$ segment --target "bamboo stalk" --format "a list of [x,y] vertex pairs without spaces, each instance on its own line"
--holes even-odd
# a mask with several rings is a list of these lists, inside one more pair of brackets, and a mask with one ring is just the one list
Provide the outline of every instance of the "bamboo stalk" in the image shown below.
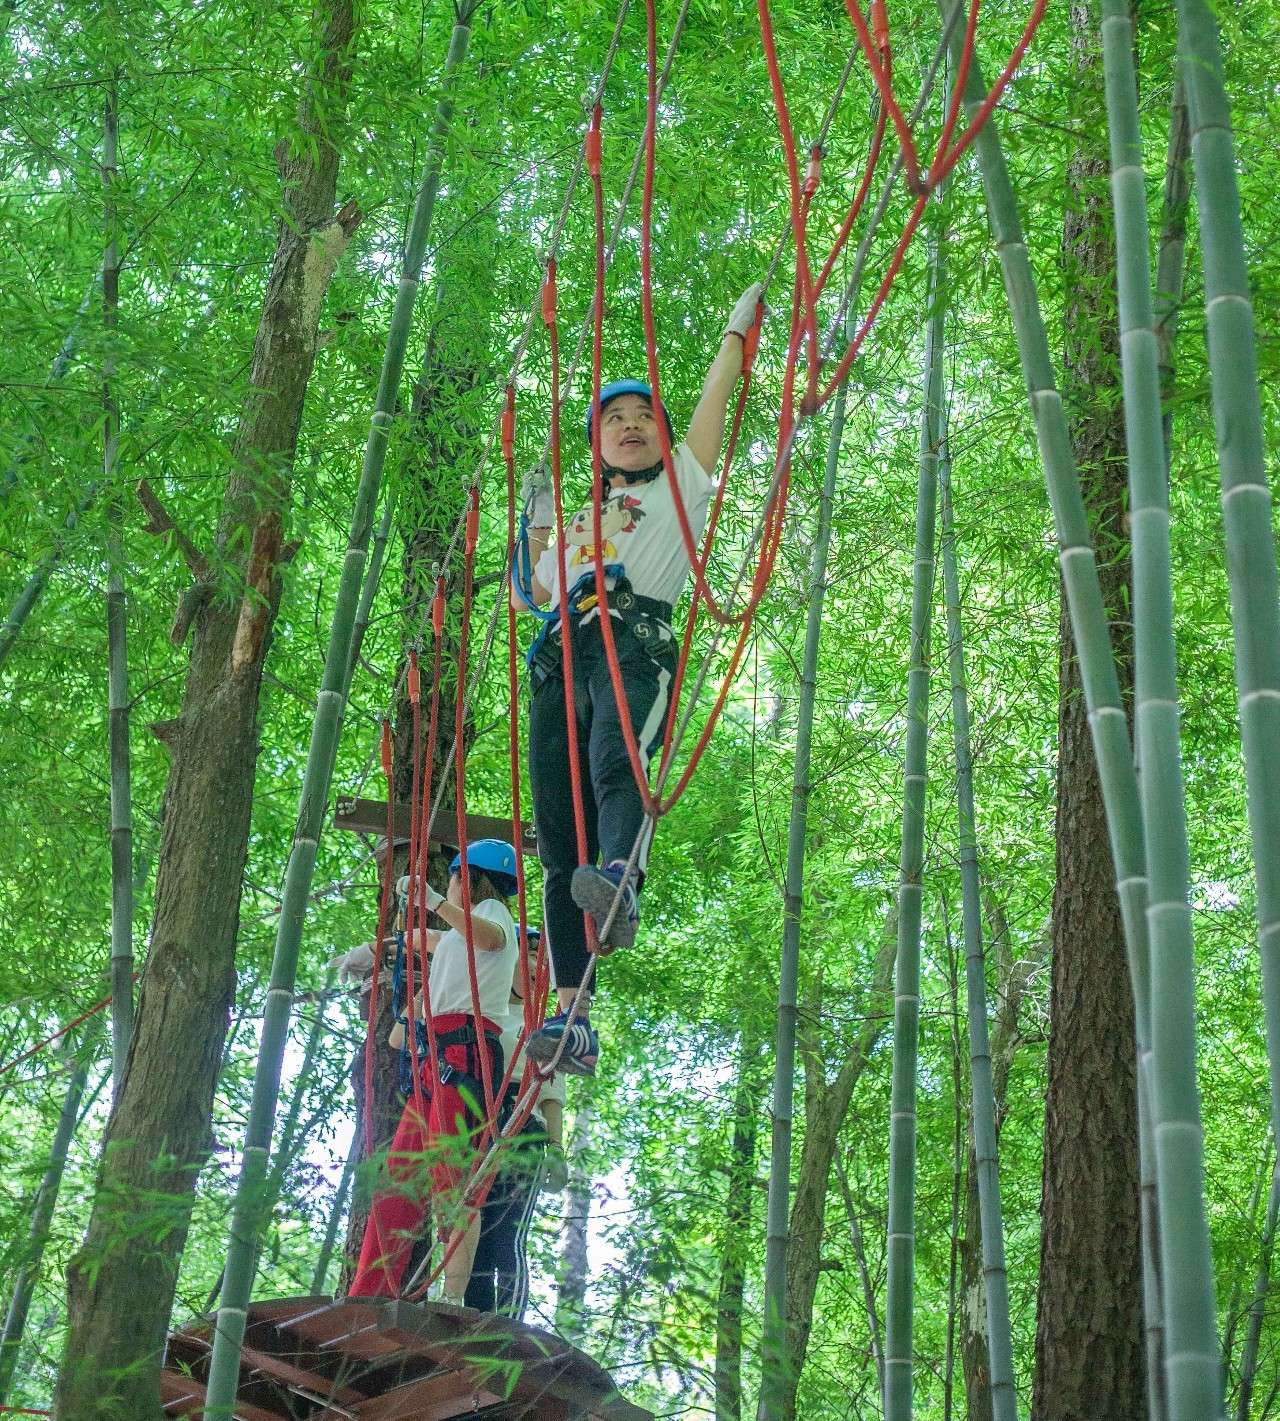
[[[1081,492],[1014,195],[995,123],[988,123],[974,142],[1034,418],[1060,549],[1059,560],[1080,663],[1108,825],[1134,995],[1139,1059],[1148,1056],[1152,1034],[1151,960],[1148,947],[1146,854],[1136,776]],[[1211,1259],[1199,1193],[1204,1166],[1196,1102],[1183,1096],[1174,1101],[1165,1090],[1163,1148],[1142,1153],[1155,1156],[1162,1232],[1172,1231],[1174,1240],[1160,1239],[1164,1276],[1180,1279],[1165,1301],[1166,1323],[1172,1335],[1176,1311],[1178,1342],[1204,1331],[1201,1303],[1206,1279],[1212,1287]],[[1221,1416],[1220,1382],[1210,1383],[1202,1344],[1196,1344],[1196,1359],[1189,1370],[1182,1352],[1178,1352],[1179,1395],[1168,1400],[1173,1421]],[[1169,1050],[1169,1011],[1185,1022],[1189,1012],[1175,1003],[1193,1003],[1194,985],[1179,963],[1162,964],[1161,1009],[1166,1015],[1161,1031]],[[1154,1071],[1139,1070],[1140,1131],[1160,1118]],[[972,115],[985,93],[979,65],[973,64],[966,84],[965,107]],[[1166,1183],[1181,1212],[1176,1225],[1166,1228]],[[1188,1067],[1194,1080],[1194,1038],[1176,1044],[1193,1055],[1181,1063],[1182,1080]]]
[[66,515],[61,532],[33,569],[0,628],[0,667],[4,664],[39,599],[43,594],[53,572],[64,556],[68,539],[78,526],[80,519],[95,501],[100,487],[99,481],[93,480],[86,488],[75,505]]
[[1280,1213],[1280,1160],[1273,1169],[1266,1214],[1260,1245],[1259,1263],[1253,1297],[1248,1313],[1245,1340],[1241,1355],[1240,1386],[1237,1400],[1235,1421],[1248,1421],[1253,1390],[1255,1385],[1261,1335],[1267,1300],[1271,1290],[1270,1270],[1278,1217]]
[[834,404],[808,582],[808,607],[798,703],[796,741],[786,863],[772,1106],[771,1156],[767,1202],[766,1246],[759,1421],[773,1421],[784,1413],[788,1374],[787,1261],[789,1237],[790,1180],[794,1109],[797,998],[805,855],[811,784],[810,773],[817,672],[836,480],[847,405],[847,378],[838,388]]
[[467,51],[472,16],[479,0],[464,0],[456,12],[421,181],[405,245],[403,264],[354,506],[348,546],[338,590],[300,800],[296,830],[285,878],[250,1113],[228,1244],[226,1277],[217,1317],[205,1409],[205,1421],[232,1421],[239,1377],[239,1361],[254,1273],[271,1139],[305,915],[335,759],[355,617],[388,442],[439,183],[453,107],[453,78]]
[[23,1260],[17,1272],[0,1342],[0,1408],[7,1402],[17,1363],[31,1301],[43,1256],[71,1142],[78,1122],[80,1104],[86,1086],[89,1068],[87,1063],[80,1062],[73,1067],[56,1128],[46,1168],[31,1208],[31,1221]]
[[[1172,1398],[1160,1386],[1160,1364],[1196,1369],[1198,1380],[1180,1383],[1180,1391],[1220,1397],[1215,1299],[1201,1176],[1184,1166],[1187,1130],[1195,1130],[1194,1151],[1202,1159],[1203,1143],[1195,1069],[1194,944],[1189,902],[1189,857],[1179,739],[1168,498],[1168,445],[1161,398],[1162,362],[1168,362],[1177,302],[1167,308],[1162,337],[1153,308],[1148,260],[1149,238],[1131,14],[1127,0],[1102,0],[1102,40],[1111,149],[1111,178],[1116,227],[1117,276],[1131,518],[1135,649],[1135,734],[1149,881],[1148,929],[1153,973],[1152,1055],[1139,1063],[1148,1101],[1153,1108],[1151,1139],[1157,1158],[1171,1135],[1175,1156],[1168,1181],[1162,1170],[1158,1194],[1164,1250],[1163,1277],[1178,1279],[1178,1304],[1170,1305],[1168,1337],[1152,1333],[1152,1289],[1165,1314],[1152,1259],[1143,1248],[1152,1414],[1162,1416]],[[1168,183],[1176,183],[1178,119],[1176,96],[1171,121]],[[1175,275],[1170,255],[1163,279],[1181,287],[1180,254]],[[1187,1220],[1194,1222],[1190,1248],[1171,1235],[1188,1239]],[[1181,1199],[1168,1192],[1170,1183],[1181,1191]],[[1200,1350],[1195,1364],[1183,1354]],[[1176,1405],[1195,1405],[1185,1394]]]
[[358,1165],[363,1156],[359,1134],[354,1136],[329,1215],[325,1234],[315,1266],[310,1289],[312,1295],[323,1295],[328,1293],[327,1276],[336,1244],[337,1233],[344,1213],[347,1198]]
[[107,512],[107,547],[108,575],[106,610],[108,653],[108,726],[110,789],[111,905],[111,953],[112,1099],[118,1098],[125,1071],[133,1025],[133,916],[134,912],[129,698],[127,640],[127,607],[124,580],[124,505],[116,486],[121,416],[114,386],[115,364],[113,342],[118,320],[119,288],[119,256],[114,185],[117,176],[118,96],[114,79],[108,86],[104,103],[102,176],[104,189],[107,237],[102,269],[103,315],[105,350],[103,361],[103,486],[111,491]]
[[972,753],[948,445],[944,409],[939,477],[942,526],[941,541],[956,774],[956,789],[970,1069],[971,1109],[980,1221],[992,1415],[994,1421],[1017,1421],[1017,1400],[1014,1382],[1007,1271],[1004,1246],[994,1082],[988,1024],[985,953],[972,769]]
[[915,1095],[918,1064],[920,969],[931,613],[935,567],[937,487],[940,442],[944,310],[944,265],[940,235],[931,246],[917,495],[906,716],[907,722],[898,904],[898,929],[893,1030],[887,1250],[887,1295],[885,1315],[885,1421],[909,1421],[913,1413],[913,1373],[914,1221],[917,1117]]
[[1172,400],[1175,379],[1173,352],[1183,296],[1186,238],[1186,218],[1190,197],[1189,163],[1190,143],[1190,126],[1182,77],[1175,78],[1170,104],[1169,129],[1166,150],[1162,221],[1157,256],[1153,315],[1157,341],[1167,475],[1171,459],[1172,437]]
[[1205,281],[1206,321],[1213,410],[1217,441],[1248,806],[1256,879],[1264,1006],[1270,1063],[1273,1125],[1280,1127],[1280,609],[1271,499],[1266,470],[1254,332],[1229,104],[1222,82],[1218,34],[1213,14],[1204,0],[1177,0],[1180,67],[1187,95]]
[[[78,340],[81,322],[89,311],[101,278],[101,271],[96,271],[73,320],[52,363],[46,382],[46,388],[60,382],[69,368]],[[0,479],[0,502],[6,500],[18,482],[22,470],[33,457],[33,449],[37,443],[35,435],[28,435],[20,441],[16,451]]]
[[871,1354],[876,1368],[881,1410],[884,1404],[884,1357],[879,1318],[876,1310],[874,1290],[867,1261],[863,1234],[858,1217],[854,1199],[842,1158],[837,1151],[834,1161],[836,1174],[845,1207],[851,1240],[859,1270],[864,1310],[867,1320]]

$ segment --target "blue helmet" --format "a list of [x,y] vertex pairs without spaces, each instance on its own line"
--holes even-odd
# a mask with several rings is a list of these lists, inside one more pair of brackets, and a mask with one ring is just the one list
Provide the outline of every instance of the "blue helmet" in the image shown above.
[[[611,400],[623,395],[632,394],[642,396],[653,404],[653,390],[647,382],[633,379],[623,379],[603,385],[600,390],[599,403],[602,411]],[[592,435],[594,402],[589,401],[585,421],[586,440],[591,443]],[[663,407],[663,412],[665,417],[669,441],[674,443],[674,432],[670,416]]]
[[531,950],[537,947],[540,942],[542,934],[540,927],[532,924],[527,924],[525,930],[525,936],[528,947]]
[[[483,839],[467,845],[468,867],[483,871],[502,887],[503,881],[515,888],[517,867],[516,852],[510,843],[495,839]],[[461,854],[456,854],[450,864],[450,873],[457,872],[461,866]]]

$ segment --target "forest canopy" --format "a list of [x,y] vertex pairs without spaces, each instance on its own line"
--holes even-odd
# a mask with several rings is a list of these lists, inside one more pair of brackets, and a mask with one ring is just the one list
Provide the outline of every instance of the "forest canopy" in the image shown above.
[[[0,20],[0,1297],[34,1288],[0,1404],[48,1408],[70,1332],[116,1362],[214,1308],[227,1257],[228,1224],[243,1160],[288,865],[351,526],[423,164],[439,158],[438,191],[368,536],[389,515],[383,568],[337,737],[309,889],[278,1114],[293,1121],[257,1259],[255,1298],[333,1292],[348,1273],[343,1223],[368,1204],[358,1125],[366,1005],[331,960],[376,935],[380,887],[374,837],[334,828],[340,795],[384,800],[379,755],[385,717],[395,728],[394,792],[405,800],[414,755],[404,662],[413,647],[430,663],[432,594],[447,579],[443,645],[456,657],[464,606],[459,563],[448,560],[470,488],[479,486],[465,807],[475,815],[511,815],[507,667],[508,489],[496,436],[513,355],[518,481],[544,461],[554,368],[538,312],[554,240],[563,362],[586,330],[595,286],[594,209],[584,176],[560,222],[601,72],[603,209],[616,244],[603,299],[603,378],[645,377],[639,185],[619,212],[646,127],[646,10],[585,4],[480,3],[449,86],[452,120],[439,126],[437,105],[457,11],[439,2],[5,6]],[[604,959],[594,1018],[605,1047],[595,1079],[568,1087],[571,1188],[542,1198],[529,1322],[572,1338],[654,1415],[732,1418],[756,1407],[767,1318],[764,1299],[775,1029],[808,609],[821,592],[799,919],[794,1138],[784,1393],[772,1414],[806,1421],[881,1415],[894,1056],[893,952],[898,941],[927,329],[936,330],[971,736],[1010,1322],[1018,1411],[1048,1418],[1136,1415],[1145,1406],[1133,1017],[1121,933],[1114,959],[1084,954],[1098,883],[1119,924],[1079,679],[1067,664],[1056,529],[994,224],[976,147],[925,205],[919,230],[850,371],[833,443],[833,403],[804,415],[771,575],[737,662],[733,638],[702,615],[692,637],[690,685],[707,665],[675,774],[697,741],[723,676],[725,704],[689,788],[656,828],[636,948]],[[1170,334],[1161,373],[1212,1301],[1229,1405],[1242,1419],[1280,1409],[1280,1333],[1267,1294],[1277,1202],[1256,864],[1276,865],[1280,842],[1251,839],[1206,306],[1205,187],[1185,148],[1174,8],[1133,5],[1139,158],[1150,222],[1150,282]],[[741,607],[774,474],[791,361],[795,213],[757,9],[711,0],[656,5],[658,54],[681,31],[659,105],[652,195],[652,301],[662,398],[679,432],[687,426],[734,300],[774,273],[707,579],[718,598]],[[1092,528],[1132,727],[1134,586],[1116,286],[1115,232],[1097,4],[1050,5],[991,122],[1009,168]],[[913,1355],[917,1415],[992,1417],[973,1154],[960,821],[940,543],[926,604],[932,608],[920,907]],[[837,93],[807,219],[815,267],[831,248],[861,177],[883,105],[843,3],[778,0],[767,8],[798,149],[797,182]],[[1263,446],[1275,473],[1280,362],[1274,8],[1220,7],[1224,78],[1256,331]],[[892,261],[916,197],[899,182],[876,228],[867,223],[897,150],[893,125],[860,223],[835,260],[816,324],[825,385],[840,356],[846,291],[861,318]],[[136,1208],[135,1256],[158,1319],[139,1341],[92,1332],[93,1300],[114,1284],[93,1250]],[[174,1013],[172,1035],[136,1044],[129,1075],[169,1080],[112,1115],[111,1010],[23,1054],[118,990],[132,971],[140,1024]],[[940,51],[939,12],[921,0],[891,8],[894,82],[907,112]],[[153,1185],[113,1191],[102,1182],[151,1108],[184,1111],[188,1143],[153,1170]],[[591,488],[590,341],[563,395],[563,477],[567,513]],[[980,10],[976,50],[987,84],[1017,44],[1030,5]],[[71,1085],[74,1129],[46,1241],[30,1223]],[[953,62],[942,63],[915,135],[927,160],[945,124]],[[442,673],[437,787],[448,774],[457,668]],[[1119,1223],[1113,1239],[1072,1222],[1076,1194]],[[1157,264],[1179,246],[1177,293],[1160,292]],[[108,623],[127,629],[109,691]],[[120,968],[122,882],[134,962]],[[527,857],[531,920],[539,918],[537,860]],[[1170,198],[1170,170],[1192,184],[1189,205]],[[1090,1297],[1072,1297],[1070,1247]],[[825,516],[831,545],[812,581]]]

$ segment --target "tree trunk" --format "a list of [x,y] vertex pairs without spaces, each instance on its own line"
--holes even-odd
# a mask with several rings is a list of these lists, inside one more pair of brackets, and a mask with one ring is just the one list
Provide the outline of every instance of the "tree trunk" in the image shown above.
[[[1033,1421],[1130,1421],[1147,1416],[1139,1219],[1138,1139],[1133,1005],[1110,847],[1077,659],[1064,600],[1061,630],[1056,881],[1050,929],[1053,949]],[[1132,694],[1132,632],[1128,617],[1129,558],[1125,523],[1126,471],[1123,414],[1119,393],[1114,241],[1111,230],[1097,17],[1092,0],[1073,0],[1071,36],[1075,130],[1080,137],[1068,171],[1064,247],[1066,307],[1066,394],[1074,447],[1093,530],[1103,597],[1111,617],[1122,696]]]
[[[810,1028],[805,1032],[805,1113],[803,1146],[789,1228],[787,1295],[787,1363],[781,1396],[781,1421],[794,1421],[799,1383],[812,1327],[814,1302],[820,1270],[828,1184],[838,1139],[856,1087],[871,1053],[891,1020],[893,971],[896,954],[897,912],[890,915],[873,970],[872,983],[863,1005],[864,1025],[832,1084],[827,1085],[819,1048]],[[806,1012],[810,1022],[816,1013]]]
[[68,1271],[69,1328],[55,1402],[58,1421],[106,1418],[140,1421],[159,1416],[159,1369],[197,1177],[209,1149],[212,1100],[235,984],[234,954],[258,745],[258,699],[284,562],[283,523],[304,398],[314,361],[319,312],[330,278],[360,215],[350,206],[332,215],[339,158],[334,136],[342,129],[354,23],[351,0],[319,0],[315,18],[318,56],[300,106],[298,139],[277,149],[284,184],[282,221],[256,339],[249,388],[232,453],[218,536],[217,563],[228,569],[199,601],[181,716],[156,730],[171,752],[150,953],[123,1085],[106,1130],[101,1168],[86,1239]]
[[738,1080],[736,1088],[725,1206],[725,1227],[717,1301],[714,1375],[716,1421],[740,1421],[742,1410],[742,1322],[747,1252],[751,1242],[752,1208],[756,1182],[755,1173],[758,1109],[764,1082],[758,1071],[759,1043],[753,1036],[743,1037]]
[[[430,712],[432,657],[430,606],[454,528],[465,504],[460,474],[478,455],[478,425],[471,415],[468,397],[489,386],[486,336],[488,324],[466,308],[484,288],[468,255],[453,251],[439,279],[436,309],[421,371],[414,384],[397,522],[406,529],[402,571],[403,633],[410,642],[420,637],[422,758],[426,754]],[[386,1045],[390,1024],[390,980],[386,976],[374,1032],[374,1158],[386,1151],[404,1109],[399,1090],[399,1052]],[[457,580],[449,586],[442,646],[438,730],[429,781],[433,800],[453,770],[452,756],[460,605]],[[406,689],[395,706],[393,789],[397,801],[411,802],[414,768],[413,713]],[[344,1243],[343,1285],[351,1279],[360,1252],[377,1175],[367,1167],[358,1173]],[[369,1161],[363,1154],[364,1049],[353,1056],[349,1076],[356,1102],[358,1147],[363,1165]],[[427,879],[441,892],[447,884],[449,857],[436,851],[428,856]],[[408,870],[408,854],[402,844],[396,854],[393,878]],[[445,823],[456,796],[446,784],[441,802]],[[411,1277],[420,1256],[416,1251],[405,1276]],[[430,1239],[429,1216],[422,1237]]]
[[593,1110],[590,1100],[584,1100],[576,1113],[568,1148],[569,1182],[565,1192],[560,1241],[560,1275],[555,1320],[555,1329],[571,1342],[581,1337],[584,1330],[584,1310],[588,1280],[588,1230],[592,1191],[592,1173],[588,1158],[593,1120]]

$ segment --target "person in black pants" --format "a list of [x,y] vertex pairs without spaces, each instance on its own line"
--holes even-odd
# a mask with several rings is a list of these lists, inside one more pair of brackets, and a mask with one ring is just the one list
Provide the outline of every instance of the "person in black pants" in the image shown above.
[[[561,1192],[567,1182],[567,1166],[563,1151],[563,1113],[565,1094],[563,1077],[557,1076],[543,1084],[536,1106],[517,1137],[502,1150],[501,1165],[481,1211],[479,1240],[465,1296],[466,1306],[521,1319],[528,1301],[529,1273],[525,1247],[540,1192]],[[503,1055],[517,1052],[523,1021],[523,1003],[518,973],[512,988],[510,1011],[502,1023]],[[523,1065],[523,1053],[516,1060],[500,1120],[504,1126],[519,1096]],[[530,982],[534,976],[540,931],[532,926],[526,930]]]
[[[676,660],[671,615],[688,579],[690,564],[675,501],[683,507],[695,544],[704,528],[723,439],[728,403],[742,370],[744,343],[759,311],[761,286],[746,290],[731,314],[684,441],[676,445],[669,416],[661,412],[672,449],[673,478],[666,475],[652,389],[637,379],[604,385],[598,400],[603,505],[598,533],[591,503],[565,522],[564,543],[548,547],[555,518],[551,490],[544,485],[526,488],[527,548],[518,549],[511,593],[516,608],[568,608],[567,629],[561,618],[546,624],[531,654],[530,775],[540,859],[544,870],[544,916],[560,1009],[529,1042],[529,1056],[545,1065],[560,1051],[560,1069],[589,1076],[595,1071],[600,1046],[583,1001],[572,1021],[569,1015],[588,961],[583,912],[593,916],[602,953],[633,944],[639,925],[638,897],[647,858],[642,800],[623,736],[621,716],[631,718],[644,772],[664,733]],[[605,656],[595,572],[597,552],[605,568],[609,610],[619,658],[625,707],[617,703]],[[578,859],[569,759],[569,714],[576,724],[587,847],[586,862]],[[567,710],[561,657],[564,634],[572,640],[575,703]],[[585,418],[588,443],[594,434],[595,402]]]

